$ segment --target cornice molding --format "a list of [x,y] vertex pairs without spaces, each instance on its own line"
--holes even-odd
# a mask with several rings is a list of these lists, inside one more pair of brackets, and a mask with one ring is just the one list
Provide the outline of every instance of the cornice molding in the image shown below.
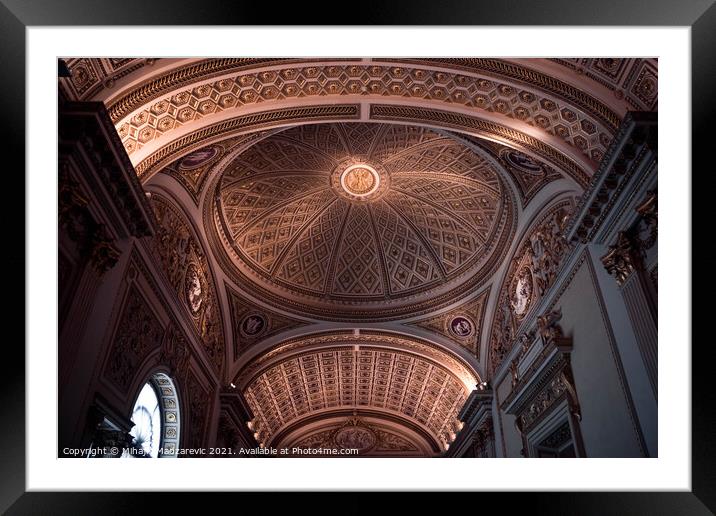
[[612,212],[628,188],[631,179],[652,162],[656,160],[658,121],[656,112],[629,112],[612,142],[597,172],[592,178],[588,187],[576,208],[575,213],[565,231],[568,241],[578,240],[585,244],[593,239],[604,223],[608,214]]

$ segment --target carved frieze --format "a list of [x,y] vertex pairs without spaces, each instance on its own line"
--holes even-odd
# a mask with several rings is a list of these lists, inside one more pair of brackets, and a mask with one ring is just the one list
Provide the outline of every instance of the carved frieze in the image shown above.
[[513,359],[510,369],[513,375],[511,390],[501,405],[507,412],[516,416],[515,425],[523,436],[560,401],[567,400],[570,412],[577,420],[581,419],[581,412],[575,386],[570,363],[570,355],[572,348],[572,339],[565,336],[558,322],[561,317],[560,311],[551,311],[537,317],[537,331],[541,340],[541,350],[535,359],[526,368],[522,365],[523,355]]
[[156,194],[151,197],[158,224],[154,249],[171,285],[190,314],[194,326],[208,356],[218,371],[222,369],[224,358],[224,338],[218,301],[207,259],[200,245],[190,230],[188,224],[175,206],[169,201]]
[[112,341],[108,358],[105,368],[105,377],[120,388],[123,392],[127,391],[132,382],[134,375],[148,354],[162,345],[164,330],[160,322],[136,286],[132,285],[129,289]]
[[234,335],[234,361],[250,347],[260,341],[282,332],[308,324],[307,322],[287,316],[253,303],[227,286],[227,295],[228,295]]
[[409,325],[425,328],[440,334],[466,348],[477,357],[479,353],[478,345],[481,339],[481,334],[486,303],[489,293],[489,288],[476,298],[443,314],[415,322]]
[[374,422],[368,422],[358,415],[346,419],[338,425],[312,433],[289,445],[293,447],[305,449],[309,448],[314,449],[320,448],[327,449],[357,449],[359,456],[402,455],[411,455],[422,454],[421,448],[405,436],[399,434],[394,430]]
[[519,417],[519,425],[523,432],[528,430],[534,421],[548,409],[567,392],[567,386],[563,377],[560,375],[551,380],[545,389],[542,390],[528,406],[528,407]]
[[499,296],[492,327],[490,339],[490,358],[489,367],[490,373],[494,374],[506,355],[518,339],[516,333],[520,323],[554,283],[562,261],[569,247],[564,235],[564,231],[571,212],[571,203],[564,201],[551,208],[531,230],[511,262]]

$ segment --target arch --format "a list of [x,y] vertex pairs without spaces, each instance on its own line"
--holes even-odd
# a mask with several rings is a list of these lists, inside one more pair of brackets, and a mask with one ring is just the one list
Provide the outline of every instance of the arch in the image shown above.
[[[179,396],[175,383],[169,375],[161,371],[156,371],[148,377],[134,397],[134,402],[130,418],[135,425],[129,432],[134,437],[133,446],[130,450],[125,452],[125,457],[145,457],[160,458],[176,458],[179,448],[181,420]],[[147,438],[150,442],[147,446]]]
[[365,434],[374,436],[371,443],[358,455],[369,456],[406,456],[427,457],[437,455],[445,451],[445,444],[438,442],[430,432],[421,426],[400,415],[381,411],[361,409],[360,411],[346,409],[342,410],[330,410],[299,419],[274,436],[268,446],[279,448],[312,447],[341,448],[341,443],[336,443],[336,438],[343,428],[365,428]]
[[335,416],[336,411],[343,413],[353,411],[360,415],[372,414],[386,421],[410,423],[412,430],[429,436],[434,449],[446,450],[454,439],[459,428],[458,413],[467,398],[481,380],[476,371],[461,358],[429,342],[379,331],[331,331],[285,341],[257,356],[238,373],[234,382],[243,393],[254,415],[251,425],[257,440],[265,446],[282,441],[303,418],[318,419]]
[[[328,114],[366,120],[377,105],[392,104],[416,109],[441,110],[456,115],[474,116],[483,121],[483,126],[502,127],[501,132],[535,137],[548,143],[592,173],[627,109],[627,102],[612,95],[602,86],[597,98],[583,91],[584,75],[576,66],[563,66],[547,60],[524,61],[500,59],[379,59],[203,59],[176,60],[169,66],[157,66],[153,71],[145,67],[132,80],[128,78],[116,88],[95,90],[93,99],[104,101],[134,164],[141,169],[143,161],[160,150],[200,130],[202,140],[211,134],[206,129],[226,131],[243,125],[266,125],[288,117],[287,113],[302,119]],[[638,67],[642,60],[633,60],[628,66]],[[236,114],[246,118],[237,122]]]

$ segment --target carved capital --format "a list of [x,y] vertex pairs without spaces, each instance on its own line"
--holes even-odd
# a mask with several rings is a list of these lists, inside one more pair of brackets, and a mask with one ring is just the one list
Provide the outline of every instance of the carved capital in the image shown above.
[[634,270],[641,266],[641,252],[639,246],[627,232],[622,231],[619,234],[616,244],[609,247],[609,251],[600,259],[608,273],[614,276],[619,286],[624,284]]
[[89,248],[90,260],[95,270],[101,275],[113,267],[118,261],[120,254],[119,250],[114,245],[114,241],[108,234],[104,226],[100,224],[92,234],[90,240]]

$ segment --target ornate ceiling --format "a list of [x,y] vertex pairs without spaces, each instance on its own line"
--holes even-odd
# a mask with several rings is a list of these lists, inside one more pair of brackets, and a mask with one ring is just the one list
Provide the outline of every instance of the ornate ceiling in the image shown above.
[[[285,433],[276,442],[276,447],[291,449],[290,456],[307,457],[314,456],[308,450],[324,449],[329,450],[340,450],[353,449],[358,450],[358,456],[367,457],[423,457],[436,455],[441,451],[435,447],[432,437],[408,421],[393,417],[381,417],[369,412],[361,411],[359,416],[358,411],[337,413],[336,411],[335,416],[323,415],[312,421],[303,421],[291,431]],[[296,447],[302,451],[293,451]]]
[[[162,230],[156,248],[169,279],[223,381],[240,388],[252,410],[257,437],[265,446],[359,447],[362,455],[436,455],[444,451],[461,427],[456,415],[476,383],[493,374],[516,336],[521,321],[549,287],[567,245],[559,236],[577,199],[588,185],[627,111],[657,109],[657,60],[600,58],[558,59],[221,58],[217,59],[69,59],[71,78],[59,80],[61,91],[71,100],[103,101],[140,180],[152,195]],[[189,255],[181,247],[189,239]]]
[[403,420],[425,437],[435,452],[446,449],[459,426],[457,415],[464,402],[479,380],[468,365],[436,347],[416,339],[376,332],[356,333],[333,333],[294,339],[267,352],[242,371],[238,381],[255,416],[252,425],[260,442],[269,447],[283,441],[298,427],[303,427],[302,420],[315,420],[316,414],[334,415],[348,411],[341,425],[349,415],[370,415],[386,423]]
[[419,313],[449,292],[452,299],[478,284],[494,267],[508,239],[513,208],[494,164],[486,155],[453,138],[422,127],[389,124],[347,123],[302,125],[270,135],[237,156],[226,167],[215,194],[215,224],[238,281],[254,281],[268,300],[325,318],[381,320]]

